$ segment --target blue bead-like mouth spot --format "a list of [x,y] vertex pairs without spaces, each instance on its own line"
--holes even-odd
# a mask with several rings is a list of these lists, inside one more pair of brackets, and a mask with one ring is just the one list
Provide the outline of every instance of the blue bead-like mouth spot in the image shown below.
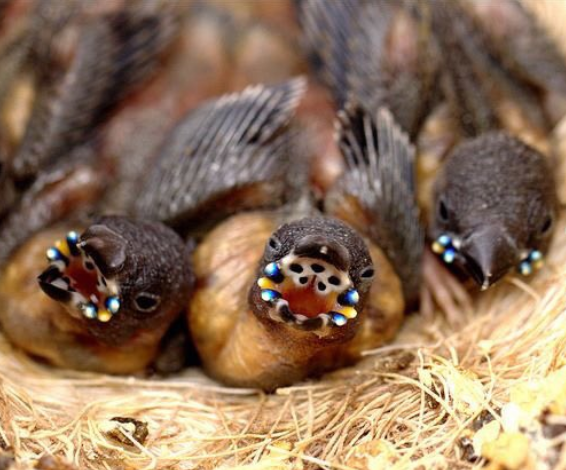
[[274,290],[270,289],[262,289],[261,294],[261,296],[262,300],[268,303],[273,303],[273,302],[281,297],[280,293]]
[[283,282],[284,278],[284,276],[282,273],[280,268],[276,262],[271,262],[273,263],[269,263],[264,269],[264,272],[265,276],[269,278],[272,282],[279,284],[279,283]]
[[346,306],[355,306],[359,301],[359,293],[354,289],[349,289],[348,291],[344,292],[338,296],[338,301],[341,305]]
[[337,313],[333,312],[331,315],[332,321],[338,326],[342,326],[346,324],[348,320],[344,315]]
[[544,258],[543,254],[538,250],[534,249],[529,251],[527,255],[521,260],[518,266],[518,272],[525,277],[530,275],[536,270],[540,269],[544,264]]
[[439,255],[446,264],[452,264],[456,258],[458,253],[458,250],[455,245],[454,241],[450,235],[446,234],[442,234],[433,242],[431,247],[433,252]]

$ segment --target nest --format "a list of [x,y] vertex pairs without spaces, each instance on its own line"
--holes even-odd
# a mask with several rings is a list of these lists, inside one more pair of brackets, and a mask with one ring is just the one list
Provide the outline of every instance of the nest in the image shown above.
[[217,468],[260,469],[391,469],[474,468],[486,466],[493,469],[566,468],[566,332],[566,217],[561,218],[545,268],[528,283],[514,276],[476,299],[475,312],[458,331],[448,327],[440,314],[432,322],[417,315],[410,316],[394,343],[369,352],[356,366],[267,395],[255,390],[225,388],[211,381],[196,369],[170,380],[121,377],[63,371],[39,364],[13,348],[0,336],[0,468],[29,469],[213,469]]

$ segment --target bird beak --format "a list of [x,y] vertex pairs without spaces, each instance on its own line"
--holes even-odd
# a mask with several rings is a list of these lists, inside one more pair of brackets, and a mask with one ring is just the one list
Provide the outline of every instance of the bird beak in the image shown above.
[[67,285],[61,280],[61,271],[56,267],[51,265],[38,276],[38,283],[43,292],[53,299],[59,302],[65,303],[70,301],[72,296],[68,289]]
[[294,254],[300,257],[309,257],[323,260],[333,265],[339,270],[346,271],[349,269],[351,261],[348,251],[344,246],[321,235],[309,235],[300,240],[294,248]]
[[482,290],[486,290],[506,275],[517,263],[516,254],[517,250],[513,241],[506,231],[502,227],[495,225],[487,225],[478,230],[473,232],[470,236],[465,239],[461,249],[461,253],[463,257],[463,267],[479,286]]

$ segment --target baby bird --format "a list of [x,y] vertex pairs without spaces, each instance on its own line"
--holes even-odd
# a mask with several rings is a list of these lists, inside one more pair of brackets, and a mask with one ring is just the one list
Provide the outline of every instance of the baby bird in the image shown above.
[[[16,251],[2,274],[0,292],[3,307],[0,317],[3,332],[15,344],[27,352],[60,367],[111,373],[130,373],[144,370],[156,357],[161,339],[187,303],[192,287],[190,249],[175,232],[159,223],[138,222],[117,216],[97,217],[81,235],[68,226],[48,228],[35,235]],[[45,270],[45,255],[49,266]]]
[[[0,322],[7,337],[27,352],[62,367],[113,373],[129,373],[143,370],[155,359],[161,340],[186,303],[192,288],[189,247],[174,231],[157,222],[136,221],[123,217],[88,217],[89,211],[97,207],[113,174],[111,162],[101,156],[92,139],[119,103],[152,74],[165,48],[174,39],[175,23],[169,10],[134,9],[126,8],[106,14],[85,26],[70,64],[61,77],[39,94],[19,147],[4,169],[20,194],[0,223],[0,262],[2,266],[0,294],[4,308],[0,316]],[[45,270],[45,252],[49,264]]]
[[[534,112],[525,113],[532,121],[525,120],[520,130],[525,140],[538,141],[527,136],[545,135],[551,127],[544,118],[542,91],[560,91],[548,78],[543,66],[539,72],[519,73],[530,54],[540,53],[539,61],[566,79],[566,69],[554,48],[539,48],[541,42],[552,44],[540,31],[541,38],[536,41],[511,41],[503,51],[501,42],[489,40],[493,34],[467,10],[469,2],[431,2],[434,30],[446,58],[448,91],[463,131],[469,138],[456,147],[447,158],[436,179],[429,234],[434,241],[432,247],[447,264],[455,264],[473,279],[481,289],[486,289],[513,270],[526,276],[542,265],[554,227],[558,209],[555,183],[547,157],[533,147],[501,128],[506,127],[501,105],[509,100],[526,110],[535,109],[541,117]],[[535,27],[532,18],[515,2],[501,2],[498,7],[528,26],[531,36]]]
[[[552,117],[544,107],[549,95],[556,96],[563,91],[560,80],[551,76],[566,77],[560,55],[527,12],[515,1],[492,2],[440,1],[405,3],[387,7],[388,2],[347,2],[331,7],[317,0],[299,1],[299,12],[308,42],[331,89],[339,89],[361,103],[387,102],[402,123],[422,123],[422,109],[429,111],[430,100],[443,94],[449,104],[462,136],[468,138],[450,152],[436,173],[430,213],[428,229],[433,251],[448,265],[457,266],[484,290],[515,269],[527,276],[541,265],[552,234],[557,208],[554,182],[546,157],[536,148],[547,148],[545,141]],[[386,81],[391,66],[384,58],[391,57],[394,44],[405,44],[393,41],[395,28],[376,20],[365,22],[372,10],[384,12],[388,10],[400,10],[412,23],[412,36],[427,33],[422,40],[413,42],[423,47],[423,57],[432,57],[431,63],[443,63],[443,78],[430,85],[435,69],[410,65],[416,63],[407,49],[405,67],[413,73],[399,76],[411,78],[409,90],[420,90],[409,103],[396,98],[394,82]],[[496,10],[513,21],[494,26],[485,10]],[[412,137],[418,136],[421,126],[405,125]],[[513,32],[520,29],[527,32],[528,41],[520,40]],[[366,57],[354,54],[355,50],[368,50]],[[378,70],[369,75],[370,64],[377,64]],[[335,93],[338,106],[344,99]],[[427,278],[433,290],[436,280]]]
[[556,190],[553,176],[546,157],[534,149],[504,132],[490,132],[460,144],[451,154],[438,175],[435,187],[435,212],[430,219],[429,233],[434,241],[433,249],[446,263],[459,265],[483,289],[487,289],[513,269],[526,276],[542,265],[544,254],[548,248],[558,211]]
[[[165,220],[182,230],[198,231],[201,238],[193,255],[196,285],[187,313],[191,334],[206,371],[213,377],[229,385],[258,387],[268,391],[355,360],[361,351],[391,338],[401,323],[405,303],[413,300],[418,290],[423,242],[414,198],[413,177],[413,149],[388,112],[382,109],[376,119],[363,112],[344,112],[340,117],[339,138],[349,169],[326,200],[324,214],[305,201],[306,175],[291,118],[304,90],[304,81],[296,80],[277,87],[255,87],[209,104],[181,123],[169,141],[141,199],[138,213]],[[218,222],[212,227],[207,227],[212,219]]]

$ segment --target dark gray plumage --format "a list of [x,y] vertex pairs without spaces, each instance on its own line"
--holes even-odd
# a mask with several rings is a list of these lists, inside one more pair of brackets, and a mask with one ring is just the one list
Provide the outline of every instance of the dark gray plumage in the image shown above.
[[357,2],[353,0],[346,0],[338,2],[325,2],[321,0],[300,0],[296,2],[299,21],[303,30],[304,40],[310,58],[321,79],[328,85],[332,92],[338,108],[343,107],[348,99],[349,93],[348,66],[350,59],[348,55],[351,32],[356,20],[357,12]]
[[461,9],[459,3],[441,0],[437,2],[431,2],[431,15],[434,33],[441,47],[444,66],[444,90],[452,107],[453,112],[465,136],[472,137],[499,127],[500,122],[489,96],[490,90],[490,84],[483,80],[488,77],[482,76],[482,70],[478,68],[478,62],[482,57],[487,61],[491,60],[485,54],[485,42],[469,19]]
[[344,197],[350,196],[355,198],[362,209],[369,224],[365,226],[361,224],[356,227],[378,246],[382,248],[401,278],[406,301],[411,302],[416,300],[420,287],[421,276],[420,269],[424,244],[424,235],[420,224],[415,192],[415,149],[410,143],[407,136],[400,128],[388,110],[381,108],[375,117],[356,110],[340,113],[338,129],[338,142],[346,163],[346,170],[345,174],[328,196],[324,206],[329,214],[337,212]]
[[417,134],[434,98],[434,81],[437,71],[437,62],[430,40],[430,27],[425,3],[417,2],[407,9],[402,2],[376,1],[349,1],[329,2],[322,0],[303,0],[298,2],[298,14],[305,38],[306,47],[315,67],[332,92],[338,109],[342,109],[351,100],[373,114],[380,106],[388,107],[402,127],[413,137]]
[[563,94],[566,89],[566,64],[556,47],[528,12],[514,0],[495,2],[487,7],[498,11],[494,21],[489,13],[478,14],[487,6],[460,0],[449,1],[440,0],[430,3],[434,33],[441,47],[445,73],[445,91],[453,107],[460,125],[466,136],[471,137],[501,127],[501,118],[498,114],[497,104],[503,98],[510,99],[524,111],[530,122],[539,128],[549,131],[552,125],[542,102],[546,94],[553,91]]
[[554,179],[546,158],[540,153],[513,137],[501,132],[493,132],[461,144],[447,160],[435,185],[435,212],[430,229],[431,238],[435,239],[444,232],[457,240],[459,245],[457,262],[485,289],[516,267],[529,250],[546,251],[553,231],[557,214],[557,199]]
[[303,79],[295,79],[279,86],[267,87],[259,85],[248,88],[241,93],[226,96],[204,105],[190,114],[179,124],[162,150],[158,162],[152,171],[136,208],[136,213],[141,216],[161,221],[175,226],[191,224],[196,225],[246,208],[275,207],[282,203],[286,186],[286,176],[289,171],[290,136],[288,125],[299,100],[304,93],[305,83]]

